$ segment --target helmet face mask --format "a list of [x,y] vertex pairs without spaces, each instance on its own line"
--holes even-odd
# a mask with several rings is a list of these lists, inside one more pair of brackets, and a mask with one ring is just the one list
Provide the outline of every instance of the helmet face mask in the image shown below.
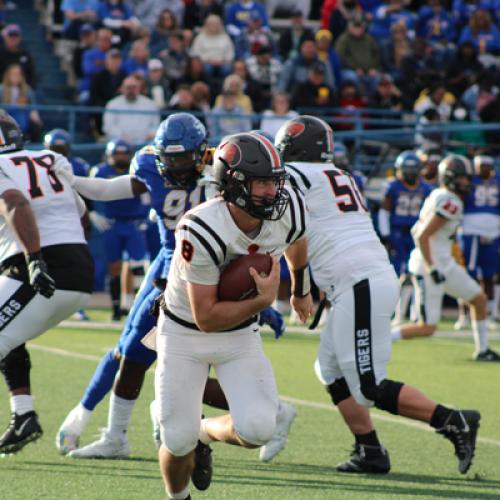
[[194,184],[202,173],[208,157],[207,152],[206,130],[204,126],[197,118],[187,113],[177,113],[171,115],[160,124],[154,140],[156,151],[156,162],[157,170],[164,179],[168,187],[187,188]]
[[325,121],[313,116],[303,115],[288,121],[278,130],[275,140],[275,144],[281,156],[283,161],[332,162],[334,155],[334,150],[333,133],[331,128]]
[[62,129],[53,129],[47,133],[44,137],[43,143],[45,148],[55,152],[61,154],[67,158],[70,156],[71,150],[71,136],[66,130]]
[[[255,218],[265,220],[277,220],[282,217],[288,205],[289,195],[284,186],[287,177],[286,172],[282,165],[278,154],[271,142],[266,138],[257,134],[243,133],[230,136],[219,145],[215,153],[214,164],[214,176],[224,200],[233,204]],[[270,182],[274,187],[274,197],[268,195]],[[254,191],[261,192],[260,184],[265,185],[264,196]]]
[[112,166],[116,169],[120,171],[125,171],[129,168],[132,155],[132,148],[126,141],[120,140],[115,141],[111,141],[107,144],[105,153],[108,164]]
[[418,181],[421,171],[421,162],[418,156],[412,151],[408,150],[403,152],[399,154],[395,162],[397,177],[408,185],[413,186],[417,185]]

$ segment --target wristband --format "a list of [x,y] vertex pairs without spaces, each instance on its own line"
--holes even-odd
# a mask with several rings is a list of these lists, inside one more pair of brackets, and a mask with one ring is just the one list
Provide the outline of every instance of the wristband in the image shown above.
[[310,281],[310,277],[309,266],[307,265],[302,268],[295,270],[291,270],[291,290],[293,296],[301,298],[307,296],[310,292],[311,285]]
[[43,260],[43,256],[41,250],[40,251],[31,253],[27,255],[27,262],[29,263],[36,260]]

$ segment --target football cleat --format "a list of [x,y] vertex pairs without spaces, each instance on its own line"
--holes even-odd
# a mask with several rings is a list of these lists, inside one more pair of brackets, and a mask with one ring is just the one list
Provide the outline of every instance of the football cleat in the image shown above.
[[451,441],[455,448],[455,454],[458,460],[458,468],[460,473],[465,474],[469,469],[473,460],[479,423],[481,416],[479,412],[474,410],[463,410],[459,411],[454,411],[448,418],[447,422],[450,422],[453,414],[458,415],[462,423],[460,426],[446,423],[442,428],[435,431],[443,436],[447,439]]
[[104,430],[100,439],[90,444],[79,449],[74,450],[68,453],[68,456],[79,459],[121,459],[129,457],[130,451],[127,437],[117,438],[112,437]]
[[463,317],[459,317],[459,318],[454,324],[454,330],[459,331],[468,329],[470,326],[468,319]]
[[90,321],[90,317],[88,315],[85,310],[82,309],[73,314],[73,318],[78,321]]
[[500,362],[500,356],[497,352],[493,350],[488,348],[487,350],[478,353],[474,353],[473,358],[475,361],[488,362]]
[[213,469],[212,466],[212,459],[211,455],[212,451],[210,447],[204,444],[199,440],[195,450],[195,458],[194,456],[195,463],[191,478],[193,484],[198,490],[202,491],[207,490],[211,483]]
[[264,462],[268,462],[270,461],[283,450],[286,444],[289,432],[294,420],[296,417],[296,410],[291,404],[280,401],[276,422],[276,429],[273,436],[260,450],[259,459]]
[[355,443],[350,459],[337,465],[336,470],[343,473],[360,473],[387,474],[390,470],[390,459],[387,450],[381,446],[372,446]]
[[152,424],[153,430],[153,439],[157,449],[159,449],[161,445],[161,441],[160,426],[158,419],[157,421],[156,412],[156,402],[154,399],[150,404],[150,416]]
[[10,424],[0,438],[0,454],[12,454],[18,452],[29,443],[34,441],[42,436],[43,432],[39,422],[37,414],[33,411],[30,411],[21,415],[13,413],[12,412]]
[[79,447],[79,443],[80,435],[61,428],[58,432],[56,439],[56,446],[59,452],[63,455],[65,455]]

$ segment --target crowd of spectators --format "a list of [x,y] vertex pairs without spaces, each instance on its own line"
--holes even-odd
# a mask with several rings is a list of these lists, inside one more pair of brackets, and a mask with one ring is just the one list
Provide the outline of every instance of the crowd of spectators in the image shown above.
[[[500,0],[326,0],[322,2],[319,22],[309,22],[308,17],[317,2],[306,0],[238,0],[231,2],[214,0],[61,0],[60,11],[63,21],[62,38],[73,41],[73,69],[77,80],[76,99],[79,103],[107,108],[105,113],[93,115],[93,132],[104,139],[126,139],[138,144],[148,139],[161,113],[178,109],[200,114],[214,137],[259,126],[272,134],[283,121],[298,111],[308,110],[322,114],[328,119],[345,115],[338,108],[390,110],[395,116],[406,111],[415,112],[420,119],[417,142],[428,141],[432,134],[423,133],[427,124],[455,121],[497,121],[499,112],[500,52]],[[31,56],[21,48],[22,33],[18,25],[7,25],[2,32],[3,45],[0,49],[0,78],[3,82],[2,102],[34,102],[32,89],[36,88],[36,77]],[[125,121],[133,130],[138,128],[137,113],[126,115],[134,118],[123,120],[123,111],[138,110],[151,110],[144,119],[142,130],[132,132],[117,123]],[[22,68],[22,83],[15,83],[23,91],[5,91],[13,79],[8,67]],[[34,130],[42,124],[38,117],[29,115],[24,121]],[[278,15],[287,20],[273,29],[272,20]],[[336,129],[348,129],[351,125],[340,122]],[[256,120],[254,113],[261,113],[262,121]]]

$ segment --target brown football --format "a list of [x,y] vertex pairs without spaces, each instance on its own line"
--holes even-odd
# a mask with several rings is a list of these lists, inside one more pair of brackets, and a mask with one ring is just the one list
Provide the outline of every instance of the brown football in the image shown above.
[[246,299],[255,296],[256,292],[255,282],[249,272],[249,268],[252,267],[261,274],[268,275],[272,267],[272,259],[270,255],[259,253],[240,256],[228,264],[221,274],[218,287],[218,292],[219,300],[224,301],[236,301]]

